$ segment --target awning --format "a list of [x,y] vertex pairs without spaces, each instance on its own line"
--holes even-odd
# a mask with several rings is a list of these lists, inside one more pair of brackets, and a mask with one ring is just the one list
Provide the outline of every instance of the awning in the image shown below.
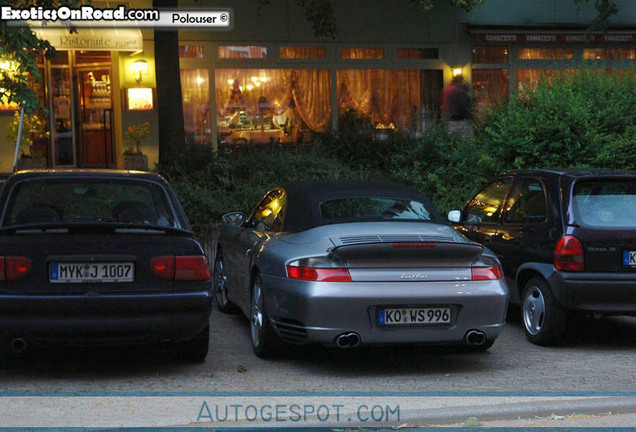
[[141,32],[138,28],[77,28],[72,34],[68,28],[39,28],[33,30],[40,39],[48,40],[55,49],[66,50],[70,49],[85,50],[126,51],[139,51],[143,50],[143,38]]

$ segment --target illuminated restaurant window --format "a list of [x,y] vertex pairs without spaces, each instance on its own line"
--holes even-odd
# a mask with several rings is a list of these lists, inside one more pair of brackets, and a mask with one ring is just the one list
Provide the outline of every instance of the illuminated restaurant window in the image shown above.
[[473,46],[472,49],[471,62],[474,64],[507,64],[509,59],[507,46]]
[[224,46],[219,46],[218,49],[219,58],[226,59],[236,59],[240,58],[259,59],[263,59],[267,58],[267,48],[263,46],[259,46],[249,45],[245,46],[231,45]]
[[396,53],[397,59],[439,59],[439,48],[398,48]]
[[327,52],[326,47],[312,46],[284,46],[280,48],[280,58],[285,59],[323,59],[327,57]]
[[438,104],[442,78],[441,71],[401,70],[337,70],[337,81],[339,112],[340,116],[353,111],[358,115],[368,119],[376,129],[397,129],[420,130],[424,118],[437,115]]
[[488,106],[502,101],[508,98],[508,87],[509,71],[506,69],[472,69],[472,81],[473,97],[476,104],[483,106]]
[[620,48],[601,48],[597,49],[583,49],[583,58],[586,60],[613,60],[636,59],[636,49]]
[[342,47],[340,53],[340,57],[343,59],[384,59],[384,48],[362,47]]
[[219,140],[238,145],[249,143],[287,143],[310,142],[317,133],[324,133],[329,130],[331,123],[331,88],[330,71],[326,69],[215,69],[215,89]]
[[179,45],[179,58],[204,58],[204,47],[200,45]]
[[540,80],[545,79],[549,82],[554,78],[564,74],[572,73],[575,69],[519,69],[515,71],[517,90],[532,89]]
[[209,97],[209,76],[208,69],[181,69],[181,79],[184,119],[186,139],[189,144],[206,144],[211,142],[210,130],[210,123],[211,119]]
[[522,60],[571,60],[573,57],[573,52],[572,48],[518,48],[518,58]]

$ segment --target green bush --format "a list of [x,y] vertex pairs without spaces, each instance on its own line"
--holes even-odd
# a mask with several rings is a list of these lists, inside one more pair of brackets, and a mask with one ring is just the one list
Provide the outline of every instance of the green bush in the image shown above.
[[636,166],[636,79],[633,75],[617,74],[610,75],[600,71],[586,70],[571,74],[565,74],[551,80],[543,79],[534,90],[523,92],[502,105],[494,108],[485,115],[482,125],[477,131],[479,144],[489,149],[490,153],[497,161],[500,170],[523,168],[569,167],[589,167],[627,169]]
[[319,179],[364,179],[379,178],[380,174],[369,169],[352,169],[335,158],[325,155],[317,149],[293,152],[275,148],[253,149],[243,154],[215,154],[211,148],[206,146],[196,146],[189,149],[188,153],[170,167],[162,169],[161,173],[167,178],[177,193],[192,224],[196,227],[200,227],[219,222],[222,215],[231,211],[241,211],[248,214],[261,197],[270,189],[283,183],[300,180]]

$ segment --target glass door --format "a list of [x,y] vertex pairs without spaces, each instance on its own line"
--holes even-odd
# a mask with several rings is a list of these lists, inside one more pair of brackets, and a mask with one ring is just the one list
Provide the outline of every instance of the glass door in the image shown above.
[[72,86],[68,52],[62,50],[57,57],[51,61],[50,72],[50,113],[52,156],[52,162],[53,166],[75,166],[75,142],[73,133],[74,115],[72,93]]
[[78,128],[81,144],[81,162],[83,167],[107,167],[115,165],[112,140],[112,97],[110,77],[111,77],[110,65],[102,66],[92,67],[76,67],[79,103],[79,123]]

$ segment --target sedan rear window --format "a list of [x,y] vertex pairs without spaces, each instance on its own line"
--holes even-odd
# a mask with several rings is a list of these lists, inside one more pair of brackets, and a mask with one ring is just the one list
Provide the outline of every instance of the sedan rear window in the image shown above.
[[324,201],[320,205],[320,210],[321,216],[326,222],[343,221],[368,220],[406,220],[431,221],[431,213],[423,203],[403,198],[365,197],[359,197],[357,198],[342,198]]
[[161,186],[150,182],[106,179],[36,179],[22,182],[16,185],[8,199],[7,209],[2,222],[3,227],[23,225],[72,222],[85,223],[119,223],[149,225],[178,228],[175,216],[168,202],[166,194]]
[[575,185],[572,199],[575,217],[578,222],[588,226],[599,227],[636,228],[636,218],[634,218],[634,209],[636,209],[636,180],[592,180],[578,181]]

